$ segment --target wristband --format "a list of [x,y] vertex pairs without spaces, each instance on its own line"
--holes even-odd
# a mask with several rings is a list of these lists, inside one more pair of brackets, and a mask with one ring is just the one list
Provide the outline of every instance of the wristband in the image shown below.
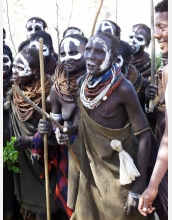
[[129,196],[133,198],[138,199],[141,197],[141,194],[137,194],[130,191],[129,194]]

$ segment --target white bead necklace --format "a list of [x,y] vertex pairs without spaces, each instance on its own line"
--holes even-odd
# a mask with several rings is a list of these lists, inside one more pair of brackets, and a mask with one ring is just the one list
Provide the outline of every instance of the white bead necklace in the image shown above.
[[101,93],[92,100],[91,100],[87,98],[86,99],[85,92],[84,92],[86,85],[87,87],[87,83],[91,80],[92,76],[90,76],[84,80],[84,81],[81,86],[80,94],[80,98],[84,106],[90,108],[88,109],[93,109],[98,106],[101,102],[101,100],[104,100],[104,102],[107,98],[106,94],[113,83],[116,77],[116,70],[114,66],[113,65],[111,69],[112,73],[112,77],[113,76],[111,81]]

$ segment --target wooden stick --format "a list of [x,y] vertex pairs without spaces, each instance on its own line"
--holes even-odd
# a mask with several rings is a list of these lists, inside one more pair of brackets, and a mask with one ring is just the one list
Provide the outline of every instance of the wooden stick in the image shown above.
[[94,32],[97,20],[99,14],[103,3],[103,0],[100,0],[98,9],[97,10],[97,11],[94,21],[91,33],[91,37],[94,33]]
[[57,50],[58,58],[58,62],[60,62],[59,48],[59,32],[58,21],[59,23],[58,14],[59,13],[58,6],[57,2],[56,0],[57,14],[57,27],[56,25],[55,29],[57,32],[57,44],[58,42]]
[[24,100],[28,103],[37,111],[46,118],[50,120],[52,122],[59,128],[62,133],[63,131],[63,127],[52,117],[46,112],[43,110],[28,98],[27,98],[19,88],[17,85],[12,85],[13,89],[15,89],[15,90],[23,99]]
[[[50,220],[50,206],[49,189],[49,180],[48,163],[48,157],[47,140],[47,134],[44,134],[44,160],[45,174],[46,192],[46,198],[47,216],[47,220]],[[39,49],[40,67],[41,84],[42,102],[42,107],[45,112],[46,110],[46,102],[45,91],[44,74],[44,66],[43,49],[43,40],[41,37],[39,40]],[[43,119],[47,119],[46,118],[43,114]]]
[[[62,126],[57,122],[59,121],[57,121],[46,112],[43,110],[28,98],[27,98],[19,88],[17,85],[12,85],[13,89],[15,89],[15,90],[22,98],[24,100],[32,106],[32,107],[46,118],[57,126],[61,132],[62,134],[63,132],[63,126]],[[70,152],[73,157],[74,160],[79,171],[80,171],[80,166],[78,161],[74,153],[70,144],[68,143],[67,145]]]
[[[150,0],[151,4],[150,7],[151,11],[150,9],[151,19],[151,84],[155,84],[155,43],[154,32],[155,34],[154,27],[154,5],[153,0]],[[150,100],[149,103],[149,112],[153,112],[154,106],[154,100]]]

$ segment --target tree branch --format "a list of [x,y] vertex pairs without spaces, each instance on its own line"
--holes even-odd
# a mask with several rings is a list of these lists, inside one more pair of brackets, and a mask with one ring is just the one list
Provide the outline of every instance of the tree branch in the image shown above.
[[8,12],[8,4],[7,0],[6,1],[7,11],[7,15],[8,23],[9,31],[12,43],[14,47],[15,53],[17,53],[16,50],[13,40],[11,32],[10,24]]

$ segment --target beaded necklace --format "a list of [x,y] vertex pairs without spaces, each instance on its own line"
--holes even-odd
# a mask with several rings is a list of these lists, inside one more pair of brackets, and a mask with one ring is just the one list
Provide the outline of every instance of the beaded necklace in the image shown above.
[[85,75],[83,74],[87,71],[85,69],[76,74],[70,75],[68,75],[62,63],[60,63],[56,68],[56,76],[54,84],[56,93],[59,94],[57,95],[63,99],[63,100],[72,102],[77,100],[77,89],[78,91],[77,85],[77,81],[80,76]]
[[[112,68],[101,77],[98,78],[96,82],[94,77],[94,82],[92,85],[93,76],[91,76],[88,74],[85,79],[81,86],[80,94],[80,98],[84,106],[90,108],[88,109],[93,109],[97,107],[101,102],[107,100],[107,99],[118,86],[123,78],[124,78],[124,76],[121,72],[121,69],[116,67],[116,65],[115,64]],[[91,83],[91,88],[90,86]]]
[[[13,100],[16,107],[16,110],[18,117],[21,121],[26,121],[34,117],[39,113],[30,105],[30,104],[23,100],[23,99],[14,89],[13,94]],[[25,96],[35,103],[37,105],[39,105],[41,102],[42,97],[41,90],[41,84],[40,77],[39,79],[35,79],[32,85],[19,86]],[[45,96],[47,97],[49,95],[51,87],[53,83],[49,75],[45,74],[44,77],[45,77],[45,81],[44,85],[45,89]]]
[[140,56],[136,58],[132,57],[130,63],[135,66],[136,66],[136,67],[139,71],[141,73],[143,72],[145,68],[151,65],[151,60],[149,54],[147,52],[143,51]]

